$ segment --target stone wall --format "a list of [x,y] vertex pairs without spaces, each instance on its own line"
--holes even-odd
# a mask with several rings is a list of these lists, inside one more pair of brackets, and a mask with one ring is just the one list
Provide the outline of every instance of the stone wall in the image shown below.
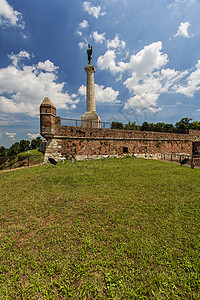
[[49,143],[45,156],[46,158],[51,156],[58,160],[62,156],[68,158],[75,157],[78,159],[82,159],[97,158],[105,156],[118,157],[125,155],[141,155],[145,156],[150,155],[159,156],[160,153],[167,153],[192,154],[192,147],[193,141],[192,137],[188,134],[163,133],[153,132],[147,132],[128,130],[102,129],[96,128],[86,128],[70,126],[61,126],[58,119],[54,136]]
[[70,158],[75,157],[79,159],[98,158],[106,156],[115,157],[119,157],[125,155],[134,155],[146,157],[151,156],[158,157],[162,153],[192,154],[194,141],[200,141],[200,131],[188,130],[187,134],[155,132],[148,131],[148,132],[141,131],[108,129],[82,127],[68,126],[62,126],[61,123],[60,117],[56,115],[56,109],[48,98],[45,98],[40,108],[41,135],[47,140],[47,145],[45,155],[45,161],[47,161],[50,156],[58,160],[62,157]]

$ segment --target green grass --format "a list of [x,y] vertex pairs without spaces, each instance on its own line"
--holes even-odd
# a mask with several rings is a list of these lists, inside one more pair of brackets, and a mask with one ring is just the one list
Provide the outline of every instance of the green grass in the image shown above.
[[0,260],[0,299],[190,299],[199,299],[199,260],[200,180],[200,170],[158,161],[128,158],[91,161],[79,161],[73,164],[69,161],[64,164],[60,163],[56,166],[46,165],[3,173],[0,173],[0,224],[1,228],[0,239],[1,243]]

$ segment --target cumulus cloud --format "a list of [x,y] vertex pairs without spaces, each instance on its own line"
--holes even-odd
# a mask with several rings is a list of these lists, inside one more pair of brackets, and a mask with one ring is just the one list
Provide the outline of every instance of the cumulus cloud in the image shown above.
[[16,134],[17,133],[12,133],[6,132],[6,134],[10,139],[11,137],[11,141],[12,139],[14,142]]
[[158,100],[160,95],[166,93],[180,93],[191,97],[196,92],[200,90],[200,60],[191,73],[189,70],[182,71],[166,68],[166,66],[169,61],[167,54],[162,52],[162,42],[159,41],[146,46],[138,53],[131,55],[128,62],[118,61],[116,49],[110,49],[106,51],[106,53],[98,58],[97,63],[100,70],[108,70],[114,74],[119,73],[121,79],[127,76],[123,83],[132,95],[125,104],[124,108],[133,110],[142,111],[157,112],[162,109],[158,106]]
[[176,37],[180,36],[182,37],[189,38],[193,36],[191,35],[189,35],[188,31],[189,25],[190,27],[190,22],[181,22],[177,30],[177,33],[173,36]]
[[30,54],[26,51],[21,51],[17,54],[13,54],[13,53],[7,56],[12,60],[13,65],[16,67],[18,66],[19,61],[23,60],[24,59],[30,59]]
[[123,70],[119,65],[120,64],[116,64],[116,54],[115,50],[107,50],[105,54],[100,56],[99,57],[97,61],[97,65],[100,70],[108,70],[112,73],[114,74],[120,72],[124,71]]
[[116,51],[114,50],[109,50],[103,55],[98,58],[97,63],[98,67],[102,70],[109,70],[114,74],[117,72],[122,72],[127,71],[136,73],[137,75],[142,74],[146,74],[151,72],[156,69],[158,69],[165,65],[168,61],[167,53],[166,55],[161,52],[162,48],[162,42],[159,41],[146,46],[139,52],[135,55],[131,55],[130,59],[131,60],[127,63],[122,62],[116,63]]
[[105,15],[105,12],[101,12],[101,8],[98,4],[98,6],[93,6],[90,2],[86,1],[83,3],[83,7],[84,11],[85,11],[90,15],[91,15],[97,19],[98,19],[101,14],[101,16]]
[[84,29],[85,27],[86,29],[89,25],[87,20],[83,20],[80,24],[79,22],[79,26]]
[[113,48],[125,48],[126,44],[125,41],[121,41],[119,38],[118,34],[116,34],[115,38],[112,40],[108,40],[107,43],[107,47],[108,49]]
[[94,38],[95,42],[95,43],[100,44],[102,44],[105,40],[105,33],[100,34],[96,31],[93,31],[91,35],[91,38]]
[[80,102],[78,98],[71,97],[64,89],[65,83],[57,83],[58,78],[56,73],[58,68],[54,63],[48,60],[44,62],[40,62],[36,65],[24,65],[20,68],[17,64],[18,60],[15,60],[14,57],[30,57],[27,53],[23,55],[19,53],[17,56],[12,54],[11,58],[14,63],[5,68],[0,68],[0,102],[1,112],[6,114],[13,113],[23,113],[32,116],[36,116],[38,113],[39,107],[43,99],[48,96],[57,108],[61,108],[68,109]]
[[[119,94],[119,91],[116,91],[114,90],[110,87],[105,87],[102,85],[95,84],[95,98],[96,102],[101,103],[118,103],[121,101],[117,99]],[[79,88],[78,93],[81,94],[79,95],[86,96],[86,86],[83,85]]]
[[22,14],[19,12],[13,9],[13,7],[9,5],[7,1],[5,0],[0,0],[0,27],[1,25],[12,26],[17,26],[22,28],[23,30],[24,28],[24,23],[22,20]]
[[35,139],[40,136],[40,133],[35,133],[37,134],[33,133],[29,133],[27,134],[28,138],[32,140],[33,139]]
[[46,62],[40,62],[37,64],[37,68],[48,72],[55,72],[60,68],[56,66],[55,67],[54,63],[49,60],[44,61]]
[[162,67],[168,62],[168,56],[161,51],[162,49],[162,43],[163,42],[159,41],[146,46],[140,51],[135,55],[131,55],[129,63],[123,63],[119,64],[122,70],[127,69],[137,74],[138,75],[142,75],[150,73],[153,71]]
[[180,93],[185,95],[189,97],[195,96],[194,95],[195,92],[200,91],[200,60],[199,60],[195,67],[195,70],[191,72],[189,76],[186,79],[185,77],[185,82],[177,84],[174,87],[174,91],[175,89],[176,93]]
[[133,97],[129,98],[124,108],[129,110],[129,108],[138,110],[158,111],[162,108],[156,108],[158,99],[161,93],[175,93],[174,85],[178,82],[185,76],[186,76],[187,72],[180,72],[169,68],[165,69],[163,67],[168,63],[168,59],[167,55],[161,52],[162,48],[162,43],[158,42],[145,47],[142,51],[131,57],[129,65],[129,68],[132,72],[131,76],[125,80],[124,84],[130,92],[134,93]]

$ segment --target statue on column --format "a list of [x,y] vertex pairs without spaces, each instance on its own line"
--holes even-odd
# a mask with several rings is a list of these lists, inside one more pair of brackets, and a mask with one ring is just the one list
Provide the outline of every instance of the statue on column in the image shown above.
[[92,56],[93,50],[91,45],[89,43],[88,45],[87,53],[88,57],[88,64],[91,65],[92,63]]

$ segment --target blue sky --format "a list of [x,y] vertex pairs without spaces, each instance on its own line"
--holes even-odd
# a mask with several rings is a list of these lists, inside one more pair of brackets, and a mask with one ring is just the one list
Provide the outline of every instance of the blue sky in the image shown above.
[[95,87],[97,111],[102,120],[107,122],[118,121],[125,123],[129,121],[141,124],[145,121],[154,123],[161,122],[174,124],[184,117],[189,117],[195,120],[200,120],[200,17],[200,0],[94,0],[88,1],[68,0],[0,0],[0,145],[8,147],[13,143],[22,139],[32,139],[39,135],[39,106],[45,97],[49,97],[57,109],[57,114],[64,118],[80,119],[86,108],[85,92],[86,76],[84,68],[87,63],[87,56],[86,52],[88,43],[93,44],[93,63],[96,69],[95,78]]

